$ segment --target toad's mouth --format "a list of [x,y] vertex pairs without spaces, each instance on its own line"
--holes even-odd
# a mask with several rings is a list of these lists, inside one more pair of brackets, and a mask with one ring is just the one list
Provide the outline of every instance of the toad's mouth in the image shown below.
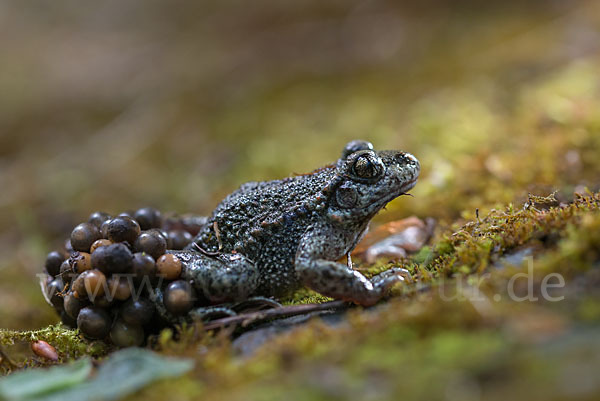
[[411,190],[416,184],[418,177],[416,177],[402,185],[398,190],[384,196],[380,198],[380,202],[384,207],[388,203],[394,199],[403,195],[408,195],[407,192]]
[[416,185],[418,178],[418,177],[413,178],[413,179],[402,186],[400,195],[406,194],[406,192],[410,190]]

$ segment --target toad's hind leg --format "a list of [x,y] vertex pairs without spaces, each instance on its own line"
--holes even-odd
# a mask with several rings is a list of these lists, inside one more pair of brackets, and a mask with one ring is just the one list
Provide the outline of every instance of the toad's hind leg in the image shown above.
[[259,273],[254,263],[249,259],[240,254],[221,254],[212,256],[192,251],[178,251],[173,253],[182,261],[183,267],[181,277],[191,282],[195,288],[211,303],[217,303],[241,301],[246,299],[258,288]]

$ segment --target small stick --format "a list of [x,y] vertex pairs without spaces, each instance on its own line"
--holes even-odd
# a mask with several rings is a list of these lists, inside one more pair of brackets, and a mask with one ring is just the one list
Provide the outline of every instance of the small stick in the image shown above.
[[214,252],[208,251],[203,248],[197,243],[194,242],[193,244],[194,248],[200,252],[201,253],[207,256],[217,256],[221,253],[219,252]]
[[336,301],[331,301],[320,304],[310,304],[286,306],[262,311],[254,312],[218,319],[204,324],[203,329],[207,331],[231,325],[239,324],[243,327],[249,326],[249,324],[269,319],[289,317],[312,312],[343,309],[349,306],[348,302],[338,300]]
[[217,221],[214,221],[213,226],[218,244],[218,250],[221,251],[222,249],[222,244],[220,236],[220,230],[218,226]]
[[5,362],[12,368],[17,368],[19,367],[15,362],[11,360],[9,356],[0,348],[0,363]]

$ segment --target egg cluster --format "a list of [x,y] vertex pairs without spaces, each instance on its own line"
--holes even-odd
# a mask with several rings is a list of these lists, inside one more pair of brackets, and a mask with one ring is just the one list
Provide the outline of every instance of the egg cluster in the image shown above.
[[143,208],[131,213],[123,213],[115,217],[102,212],[93,212],[87,221],[75,226],[63,249],[49,252],[45,265],[46,276],[42,286],[46,299],[52,304],[65,324],[79,329],[84,336],[93,339],[109,340],[117,346],[141,345],[149,333],[155,332],[167,324],[157,311],[156,299],[151,296],[158,288],[161,292],[161,308],[174,315],[183,315],[193,307],[196,297],[193,287],[189,282],[181,279],[182,261],[174,254],[168,252],[182,249],[191,242],[201,225],[197,218],[164,218],[158,210],[151,208]]

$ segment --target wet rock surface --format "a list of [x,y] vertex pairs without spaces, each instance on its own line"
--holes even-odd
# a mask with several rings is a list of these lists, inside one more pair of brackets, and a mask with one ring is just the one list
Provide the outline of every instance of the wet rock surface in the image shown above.
[[329,311],[319,311],[258,324],[235,338],[232,342],[232,347],[236,355],[243,357],[249,357],[260,347],[266,344],[278,336],[289,332],[303,326],[308,323],[313,319],[317,319],[329,326],[339,326],[345,324],[346,310],[331,310]]

